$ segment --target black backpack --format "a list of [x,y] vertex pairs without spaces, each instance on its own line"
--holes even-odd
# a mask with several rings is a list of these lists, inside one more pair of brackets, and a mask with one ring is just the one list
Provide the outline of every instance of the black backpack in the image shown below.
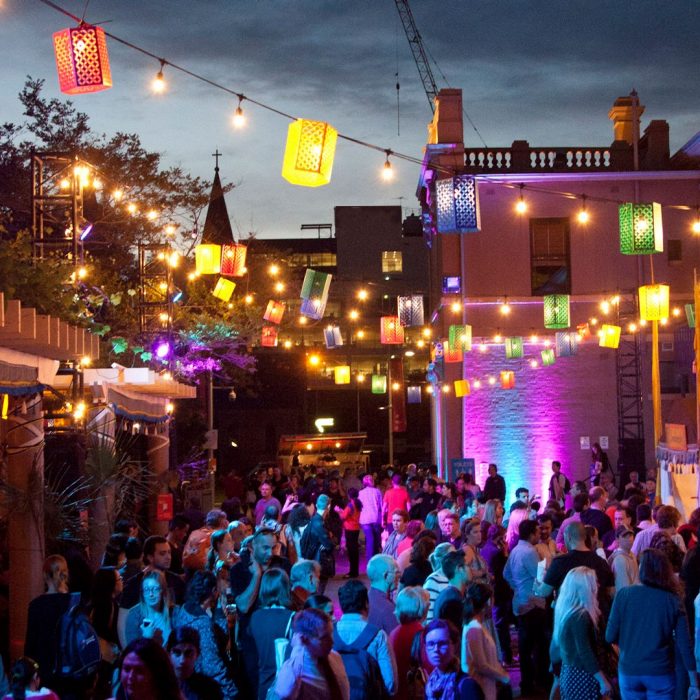
[[83,608],[80,603],[80,593],[71,593],[69,608],[61,617],[58,624],[56,659],[54,673],[57,677],[73,679],[85,679],[96,673],[101,659],[99,639]]
[[355,641],[351,644],[346,644],[340,637],[334,625],[334,650],[341,655],[349,682],[350,688],[350,700],[388,700],[389,696],[382,677],[380,668],[376,659],[366,650],[380,631],[377,627],[368,623]]

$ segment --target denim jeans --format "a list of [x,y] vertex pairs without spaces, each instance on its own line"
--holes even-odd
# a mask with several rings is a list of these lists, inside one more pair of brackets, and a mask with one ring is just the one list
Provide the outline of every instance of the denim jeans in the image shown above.
[[674,700],[675,694],[675,674],[661,675],[626,675],[619,671],[619,683],[622,700]]
[[373,556],[381,552],[381,525],[376,523],[374,524],[362,524],[361,527],[365,537],[365,545],[366,557],[368,561]]

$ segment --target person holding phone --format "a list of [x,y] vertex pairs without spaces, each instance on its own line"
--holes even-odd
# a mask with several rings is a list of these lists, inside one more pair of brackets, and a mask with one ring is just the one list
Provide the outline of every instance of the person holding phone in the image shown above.
[[149,639],[154,639],[164,647],[172,629],[171,615],[172,607],[169,593],[163,571],[153,568],[146,571],[142,576],[140,602],[130,610],[128,614],[125,633],[127,644],[141,637]]

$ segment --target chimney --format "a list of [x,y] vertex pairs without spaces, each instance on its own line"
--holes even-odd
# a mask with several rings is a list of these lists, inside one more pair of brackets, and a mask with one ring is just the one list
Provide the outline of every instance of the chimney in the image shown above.
[[608,116],[613,122],[615,141],[624,141],[631,145],[637,140],[639,140],[639,132],[640,118],[646,108],[639,103],[639,99],[637,93],[633,90],[629,96],[623,96],[616,99],[613,106],[610,110]]

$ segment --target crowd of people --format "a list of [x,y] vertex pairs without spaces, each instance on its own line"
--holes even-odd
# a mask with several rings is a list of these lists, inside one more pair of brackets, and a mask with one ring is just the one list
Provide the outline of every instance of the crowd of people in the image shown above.
[[[526,484],[516,488],[514,503],[506,503],[506,484],[494,463],[481,487],[466,473],[447,484],[438,478],[437,468],[391,467],[375,473],[268,470],[246,483],[237,477],[228,481],[222,508],[203,513],[194,499],[171,520],[167,534],[143,537],[135,520],[122,518],[107,545],[101,568],[92,573],[81,551],[47,557],[44,569],[46,592],[29,604],[25,655],[12,666],[7,697],[143,700],[278,700],[363,699],[506,700],[515,696],[569,700],[699,698],[696,665],[696,600],[700,591],[700,556],[697,545],[700,508],[684,524],[676,507],[654,503],[655,486],[632,471],[628,483],[617,485],[608,471],[598,469],[594,480],[571,482],[554,461],[547,502],[534,501]],[[91,641],[100,647],[91,664],[87,657]],[[65,650],[78,637],[85,652]]]

